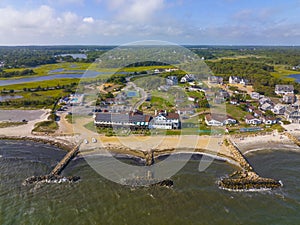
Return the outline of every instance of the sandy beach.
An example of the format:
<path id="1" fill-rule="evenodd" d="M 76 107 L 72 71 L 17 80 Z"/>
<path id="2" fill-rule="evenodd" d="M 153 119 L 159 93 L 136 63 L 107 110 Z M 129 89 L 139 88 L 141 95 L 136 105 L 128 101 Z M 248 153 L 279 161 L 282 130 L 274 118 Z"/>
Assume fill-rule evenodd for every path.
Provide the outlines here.
<path id="1" fill-rule="evenodd" d="M 231 153 L 223 144 L 223 140 L 226 138 L 231 138 L 237 145 L 243 154 L 246 154 L 253 151 L 273 149 L 271 150 L 289 150 L 300 151 L 298 146 L 293 143 L 287 136 L 275 132 L 267 135 L 253 135 L 237 137 L 238 136 L 199 136 L 195 135 L 177 136 L 160 136 L 156 135 L 150 136 L 137 136 L 133 135 L 125 137 L 109 137 L 95 133 L 81 126 L 80 131 L 81 135 L 70 135 L 72 126 L 65 121 L 63 117 L 60 123 L 60 128 L 55 134 L 47 135 L 37 135 L 31 133 L 35 123 L 46 120 L 49 115 L 50 110 L 38 110 L 34 113 L 39 117 L 28 117 L 29 119 L 27 124 L 15 127 L 0 128 L 0 136 L 2 139 L 7 137 L 8 138 L 38 140 L 51 143 L 58 143 L 66 149 L 70 149 L 81 141 L 86 140 L 85 142 L 81 144 L 80 151 L 83 154 L 92 154 L 94 149 L 107 149 L 122 154 L 127 154 L 129 150 L 136 150 L 146 152 L 150 150 L 154 150 L 162 152 L 166 150 L 172 151 L 172 153 L 181 152 L 200 152 L 216 156 L 231 158 L 233 157 Z M 12 114 L 18 120 L 25 115 L 19 110 Z M 87 121 L 82 121 L 83 126 Z M 5 118 L 8 117 L 8 110 Z M 33 112 L 27 112 L 27 113 L 32 114 Z M 96 140 L 95 143 L 91 140 Z"/>

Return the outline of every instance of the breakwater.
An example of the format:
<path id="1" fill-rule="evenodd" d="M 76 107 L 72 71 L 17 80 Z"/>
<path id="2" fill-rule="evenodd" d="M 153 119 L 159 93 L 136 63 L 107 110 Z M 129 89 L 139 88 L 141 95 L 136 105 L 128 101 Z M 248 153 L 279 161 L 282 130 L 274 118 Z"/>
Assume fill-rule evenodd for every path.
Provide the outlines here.
<path id="1" fill-rule="evenodd" d="M 288 132 L 283 133 L 292 141 L 298 146 L 300 147 L 300 142 L 297 137 L 296 137 L 290 133 Z"/>
<path id="2" fill-rule="evenodd" d="M 80 144 L 78 144 L 66 154 L 63 158 L 48 175 L 36 176 L 32 176 L 26 179 L 23 183 L 23 185 L 26 185 L 36 183 L 54 183 L 73 182 L 77 181 L 81 178 L 77 176 L 64 177 L 59 175 L 68 164 L 77 154 L 79 150 Z"/>
<path id="3" fill-rule="evenodd" d="M 241 168 L 241 171 L 237 171 L 229 176 L 231 177 L 221 179 L 218 183 L 219 187 L 223 189 L 237 191 L 245 190 L 245 191 L 249 190 L 272 189 L 277 188 L 282 186 L 282 182 L 269 178 L 263 178 L 258 175 L 248 161 L 242 154 L 239 149 L 233 141 L 227 139 L 224 141 L 226 146 L 230 151 L 235 159 L 239 164 Z"/>

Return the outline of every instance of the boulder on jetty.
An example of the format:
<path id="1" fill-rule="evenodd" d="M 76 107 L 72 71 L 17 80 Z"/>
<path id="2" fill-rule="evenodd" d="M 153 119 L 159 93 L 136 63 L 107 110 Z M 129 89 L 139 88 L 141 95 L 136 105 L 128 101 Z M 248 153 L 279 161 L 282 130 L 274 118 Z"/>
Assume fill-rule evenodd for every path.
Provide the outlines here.
<path id="1" fill-rule="evenodd" d="M 45 175 L 43 176 L 33 176 L 28 178 L 21 184 L 25 185 L 23 186 L 38 183 L 66 183 L 64 182 L 72 183 L 77 181 L 81 179 L 80 178 L 79 176 L 72 176 L 66 177 L 55 175 Z"/>
<path id="2" fill-rule="evenodd" d="M 219 187 L 226 190 L 239 191 L 245 191 L 273 189 L 281 187 L 282 183 L 273 179 L 267 178 L 263 178 L 258 175 L 236 145 L 231 140 L 225 139 L 226 145 L 232 154 L 234 158 L 239 164 L 242 170 L 234 173 L 228 178 L 224 178 L 218 182 Z"/>
<path id="3" fill-rule="evenodd" d="M 173 181 L 169 179 L 164 180 L 160 180 L 152 178 L 142 177 L 135 177 L 137 178 L 128 179 L 124 179 L 122 182 L 122 184 L 133 187 L 150 187 L 157 186 L 168 187 L 172 187 L 173 185 Z"/>
<path id="4" fill-rule="evenodd" d="M 245 171 L 243 172 L 235 172 L 232 176 L 228 178 L 224 178 L 218 182 L 219 187 L 226 190 L 239 191 L 260 190 L 273 189 L 278 188 L 282 186 L 282 183 L 273 179 L 267 178 L 263 178 L 253 172 L 249 172 Z M 237 178 L 234 177 L 237 176 Z"/>

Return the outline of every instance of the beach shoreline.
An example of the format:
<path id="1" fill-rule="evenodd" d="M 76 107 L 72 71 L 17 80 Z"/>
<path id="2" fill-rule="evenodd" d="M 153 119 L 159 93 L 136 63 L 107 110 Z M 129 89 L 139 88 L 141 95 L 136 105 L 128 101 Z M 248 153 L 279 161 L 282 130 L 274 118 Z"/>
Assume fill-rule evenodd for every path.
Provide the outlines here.
<path id="1" fill-rule="evenodd" d="M 235 161 L 233 154 L 224 144 L 224 139 L 232 139 L 243 155 L 262 150 L 273 150 L 277 149 L 286 150 L 300 151 L 298 146 L 283 133 L 272 132 L 274 133 L 256 134 L 224 135 L 223 136 L 215 135 L 207 135 L 203 136 L 197 135 L 165 136 L 161 135 L 145 136 L 136 135 L 124 136 L 114 136 L 108 137 L 102 134 L 95 133 L 85 128 L 84 125 L 88 121 L 83 120 L 79 122 L 80 134 L 70 133 L 71 128 L 65 129 L 65 126 L 61 126 L 59 130 L 53 134 L 32 133 L 35 123 L 47 120 L 50 110 L 38 110 L 39 117 L 30 119 L 27 124 L 14 127 L 0 128 L 0 139 L 18 140 L 40 142 L 56 146 L 64 150 L 69 151 L 81 142 L 83 142 L 80 146 L 79 154 L 83 155 L 92 154 L 94 149 L 104 148 L 107 154 L 126 154 L 140 157 L 144 157 L 147 152 L 154 151 L 156 155 L 170 154 L 185 153 L 208 154 L 213 157 L 220 157 L 228 160 Z M 20 118 L 24 115 L 19 115 Z"/>
<path id="2" fill-rule="evenodd" d="M 220 141 L 219 136 L 218 138 L 209 136 L 199 136 L 197 145 L 193 147 L 189 147 L 187 144 L 190 139 L 195 139 L 194 135 L 182 137 L 184 143 L 178 146 L 178 137 L 174 136 L 160 137 L 162 136 L 147 137 L 148 142 L 154 142 L 162 138 L 165 140 L 155 148 L 150 148 L 153 146 L 147 146 L 144 141 L 145 137 L 140 136 L 130 137 L 113 137 L 99 136 L 96 143 L 83 144 L 78 156 L 78 157 L 82 157 L 100 154 L 104 156 L 124 155 L 141 158 L 145 152 L 152 150 L 159 156 L 174 154 L 195 154 L 206 155 L 210 157 L 223 160 L 231 164 L 237 164 L 232 155 L 223 144 L 221 147 L 219 143 L 215 143 L 219 148 L 218 150 L 214 149 L 209 149 L 208 142 L 212 140 L 212 142 Z M 245 155 L 256 152 L 269 150 L 274 151 L 278 150 L 285 151 L 291 151 L 300 152 L 299 147 L 286 137 L 279 139 L 278 136 L 269 135 L 267 135 L 244 137 L 242 139 L 231 136 L 224 136 L 225 139 L 229 137 L 233 139 L 243 154 Z M 78 142 L 79 136 L 54 136 L 44 135 L 44 136 L 32 134 L 28 136 L 8 135 L 0 135 L 0 140 L 11 140 L 30 141 L 53 145 L 67 151 L 71 150 Z M 99 153 L 99 148 L 103 149 Z M 140 139 L 140 143 L 136 140 Z M 140 147 L 144 145 L 144 149 Z M 128 142 L 131 145 L 128 147 Z"/>

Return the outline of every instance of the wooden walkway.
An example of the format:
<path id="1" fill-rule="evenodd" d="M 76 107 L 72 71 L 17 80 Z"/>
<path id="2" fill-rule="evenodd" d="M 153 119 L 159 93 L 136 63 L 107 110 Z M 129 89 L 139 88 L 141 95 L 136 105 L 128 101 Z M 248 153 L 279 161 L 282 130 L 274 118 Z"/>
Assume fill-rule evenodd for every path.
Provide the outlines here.
<path id="1" fill-rule="evenodd" d="M 79 150 L 80 145 L 81 143 L 77 145 L 72 149 L 72 150 L 67 153 L 64 157 L 56 166 L 51 172 L 49 175 L 54 176 L 55 176 L 59 175 L 62 171 L 68 164 L 77 154 Z"/>
<path id="2" fill-rule="evenodd" d="M 298 146 L 300 147 L 300 142 L 297 137 L 296 137 L 290 133 L 286 132 L 284 134 L 292 141 Z"/>

